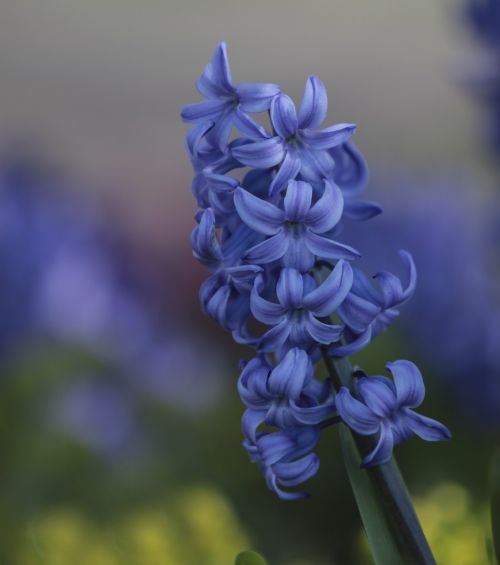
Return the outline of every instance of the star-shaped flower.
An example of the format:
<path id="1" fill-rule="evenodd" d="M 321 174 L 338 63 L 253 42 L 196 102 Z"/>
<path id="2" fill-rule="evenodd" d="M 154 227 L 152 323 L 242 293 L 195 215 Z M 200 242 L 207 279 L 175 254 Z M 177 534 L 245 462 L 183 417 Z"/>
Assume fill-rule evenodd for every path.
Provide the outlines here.
<path id="1" fill-rule="evenodd" d="M 317 257 L 327 260 L 352 259 L 358 258 L 360 254 L 352 248 L 334 241 L 321 235 L 335 228 L 341 217 L 343 209 L 343 198 L 340 189 L 330 181 L 325 181 L 324 195 L 313 205 L 313 190 L 310 184 L 302 181 L 289 181 L 282 209 L 272 203 L 256 197 L 242 188 L 235 189 L 235 205 L 239 215 L 245 224 L 258 233 L 270 236 L 269 238 L 248 250 L 245 256 L 247 262 L 258 264 L 266 264 L 281 259 L 282 266 L 294 268 L 304 273 L 312 268 Z"/>
<path id="2" fill-rule="evenodd" d="M 311 75 L 307 80 L 301 104 L 297 113 L 294 103 L 288 95 L 281 93 L 274 97 L 271 104 L 270 113 L 275 135 L 271 136 L 267 132 L 248 127 L 243 133 L 255 139 L 254 143 L 243 144 L 232 149 L 233 156 L 245 165 L 257 168 L 269 168 L 280 166 L 268 190 L 271 195 L 285 188 L 289 180 L 296 178 L 299 173 L 302 179 L 311 182 L 316 182 L 331 175 L 336 163 L 328 151 L 345 142 L 355 132 L 356 126 L 352 124 L 340 124 L 317 130 L 327 115 L 327 96 L 325 87 L 319 78 Z"/>
<path id="3" fill-rule="evenodd" d="M 451 434 L 447 428 L 435 420 L 416 413 L 412 409 L 417 407 L 424 401 L 425 389 L 421 373 L 411 361 L 400 360 L 386 364 L 386 369 L 393 375 L 393 381 L 384 376 L 362 377 L 354 383 L 359 400 L 353 397 L 347 387 L 342 387 L 336 397 L 336 407 L 341 417 L 348 426 L 361 435 L 370 435 L 379 434 L 377 445 L 372 452 L 363 459 L 362 467 L 373 466 L 387 462 L 392 456 L 393 446 L 415 435 L 427 441 L 438 441 L 451 439 Z"/>
<path id="4" fill-rule="evenodd" d="M 261 83 L 241 83 L 233 86 L 225 43 L 221 42 L 216 49 L 211 62 L 206 67 L 196 84 L 198 89 L 208 100 L 185 106 L 180 113 L 185 121 L 194 123 L 210 121 L 214 122 L 214 126 L 207 134 L 207 139 L 222 151 L 226 146 L 232 127 L 243 121 L 243 127 L 252 121 L 244 112 L 260 112 L 269 110 L 272 98 L 279 93 L 279 86 L 275 84 Z"/>

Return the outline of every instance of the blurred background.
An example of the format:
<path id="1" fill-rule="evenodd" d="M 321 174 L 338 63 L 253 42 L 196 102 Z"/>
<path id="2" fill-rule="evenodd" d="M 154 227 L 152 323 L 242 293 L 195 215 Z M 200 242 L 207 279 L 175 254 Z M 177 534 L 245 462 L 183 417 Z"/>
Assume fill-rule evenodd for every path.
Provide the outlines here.
<path id="1" fill-rule="evenodd" d="M 235 388 L 239 360 L 252 355 L 201 314 L 197 292 L 207 273 L 192 259 L 189 238 L 196 206 L 190 190 L 191 171 L 182 143 L 187 128 L 177 116 L 182 105 L 199 100 L 194 84 L 219 40 L 226 40 L 235 81 L 277 82 L 297 101 L 309 74 L 319 74 L 330 94 L 329 122 L 357 122 L 356 142 L 372 168 L 367 198 L 380 202 L 386 213 L 354 231 L 347 230 L 344 238 L 363 252 L 368 270 L 398 269 L 397 249 L 413 251 L 420 277 L 418 291 L 393 328 L 354 360 L 371 373 L 380 373 L 386 361 L 408 356 L 422 367 L 429 392 L 422 412 L 447 424 L 455 436 L 447 445 L 411 441 L 397 449 L 398 459 L 439 564 L 482 565 L 490 552 L 488 517 L 489 474 L 500 433 L 500 167 L 500 16 L 496 1 L 419 2 L 326 0 L 265 2 L 122 0 L 0 0 L 0 495 L 0 563 L 63 565 L 226 565 L 241 549 L 252 547 L 266 555 L 271 565 L 361 565 L 372 563 L 340 455 L 336 430 L 324 435 L 319 450 L 323 465 L 309 487 L 311 499 L 285 504 L 266 489 L 264 480 L 241 446 L 240 418 L 243 411 Z"/>

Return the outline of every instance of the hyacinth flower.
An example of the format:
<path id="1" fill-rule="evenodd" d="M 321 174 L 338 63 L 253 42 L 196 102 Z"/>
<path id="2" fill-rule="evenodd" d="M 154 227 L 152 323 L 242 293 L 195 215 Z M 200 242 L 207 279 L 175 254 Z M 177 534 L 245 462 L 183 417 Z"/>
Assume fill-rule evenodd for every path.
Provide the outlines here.
<path id="1" fill-rule="evenodd" d="M 386 364 L 386 367 L 393 377 L 393 381 L 383 376 L 371 377 L 362 377 L 355 380 L 356 399 L 346 387 L 342 387 L 336 396 L 336 407 L 343 420 L 359 434 L 368 435 L 379 433 L 378 443 L 372 452 L 363 459 L 362 465 L 366 467 L 386 462 L 390 459 L 394 445 L 406 440 L 414 434 L 428 441 L 437 441 L 450 439 L 449 430 L 439 422 L 416 413 L 412 409 L 420 405 L 424 399 L 425 389 L 421 373 L 412 362 L 401 360 Z"/>
<path id="2" fill-rule="evenodd" d="M 255 348 L 257 356 L 243 363 L 238 389 L 246 409 L 242 422 L 244 445 L 252 462 L 259 464 L 269 488 L 284 500 L 303 498 L 305 493 L 295 488 L 319 470 L 319 460 L 314 450 L 324 430 L 340 423 L 341 437 L 354 439 L 359 467 L 366 460 L 380 470 L 371 478 L 384 493 L 401 482 L 391 461 L 393 445 L 409 437 L 414 416 L 405 410 L 417 405 L 386 383 L 381 389 L 379 377 L 366 377 L 373 389 L 368 406 L 355 386 L 354 372 L 346 356 L 367 347 L 397 317 L 399 307 L 414 294 L 417 273 L 410 253 L 399 252 L 408 272 L 406 282 L 386 271 L 378 272 L 373 283 L 358 266 L 359 252 L 337 238 L 349 221 L 367 221 L 382 211 L 377 204 L 358 199 L 367 181 L 366 162 L 350 139 L 357 126 L 345 123 L 319 129 L 327 114 L 327 91 L 318 77 L 308 77 L 304 95 L 298 111 L 290 98 L 278 89 L 266 102 L 273 131 L 269 133 L 252 115 L 256 107 L 231 102 L 232 121 L 228 120 L 226 110 L 194 114 L 190 106 L 181 113 L 186 122 L 196 122 L 187 136 L 186 146 L 198 187 L 194 192 L 201 210 L 196 213 L 192 242 L 194 255 L 213 273 L 202 286 L 200 296 L 205 312 L 233 333 L 235 340 Z M 402 486 L 384 508 L 387 524 L 406 524 L 395 533 L 407 550 L 408 562 L 432 563 L 433 558 Z M 221 76 L 225 64 L 225 44 L 219 45 L 213 61 L 200 80 L 204 85 L 207 76 Z M 210 94 L 222 106 L 229 108 L 226 88 Z M 384 412 L 373 408 L 376 395 L 388 401 Z M 449 439 L 443 425 L 441 438 L 419 433 L 424 439 Z M 424 389 L 413 379 L 420 402 Z M 366 454 L 365 431 L 374 455 Z M 356 411 L 349 402 L 346 394 L 354 395 Z M 236 137 L 228 142 L 232 133 L 227 123 L 234 125 Z M 378 444 L 383 445 L 383 456 L 377 456 Z M 257 92 L 261 86 L 257 85 L 247 91 Z M 321 365 L 326 372 L 326 378 L 321 376 Z M 232 84 L 226 73 L 225 85 Z"/>

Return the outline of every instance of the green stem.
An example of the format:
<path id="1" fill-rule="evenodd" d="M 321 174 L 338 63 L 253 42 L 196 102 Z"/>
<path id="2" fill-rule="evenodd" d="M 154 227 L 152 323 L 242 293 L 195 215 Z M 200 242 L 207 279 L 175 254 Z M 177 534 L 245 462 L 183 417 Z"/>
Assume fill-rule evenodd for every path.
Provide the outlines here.
<path id="1" fill-rule="evenodd" d="M 365 469 L 361 472 L 368 475 L 383 511 L 389 528 L 393 533 L 401 554 L 405 556 L 405 564 L 435 565 L 436 563 L 422 529 L 410 498 L 408 491 L 394 459 L 387 463 Z M 353 368 L 348 358 L 339 358 L 333 359 L 329 356 L 327 347 L 322 347 L 323 360 L 337 392 L 341 386 L 351 387 Z M 351 432 L 360 459 L 374 448 L 375 442 L 373 437 L 367 437 Z"/>

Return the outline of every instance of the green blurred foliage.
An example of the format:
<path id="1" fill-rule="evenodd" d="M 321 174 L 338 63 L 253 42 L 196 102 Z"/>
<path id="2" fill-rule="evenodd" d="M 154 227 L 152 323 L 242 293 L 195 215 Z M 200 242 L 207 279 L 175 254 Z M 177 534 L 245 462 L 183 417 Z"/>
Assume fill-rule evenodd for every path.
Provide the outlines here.
<path id="1" fill-rule="evenodd" d="M 233 563 L 236 555 L 247 547 L 255 547 L 273 565 L 363 565 L 372 563 L 343 463 L 336 428 L 325 432 L 318 449 L 322 468 L 308 486 L 311 498 L 293 503 L 282 502 L 267 489 L 258 467 L 250 464 L 241 443 L 240 419 L 243 410 L 236 391 L 237 359 L 242 350 L 232 350 L 234 375 L 227 375 L 227 393 L 213 409 L 200 414 L 182 412 L 158 400 L 137 394 L 135 413 L 144 438 L 144 452 L 123 455 L 105 454 L 92 450 L 61 430 L 47 425 L 46 412 L 55 393 L 75 375 L 74 368 L 94 373 L 97 380 L 115 379 L 101 360 L 78 350 L 61 349 L 52 343 L 25 348 L 18 357 L 2 369 L 0 404 L 0 498 L 0 563 L 63 565 L 155 564 L 220 565 Z M 416 502 L 417 510 L 439 563 L 459 565 L 487 564 L 486 540 L 489 536 L 487 513 L 489 461 L 497 440 L 471 432 L 450 410 L 441 391 L 431 385 L 422 412 L 439 418 L 452 428 L 454 439 L 446 444 L 430 444 L 414 439 L 397 448 L 398 461 Z M 405 356 L 405 343 L 382 337 L 381 346 L 355 360 L 371 371 L 379 372 L 383 361 Z M 432 374 L 426 374 L 428 384 L 433 382 Z"/>

